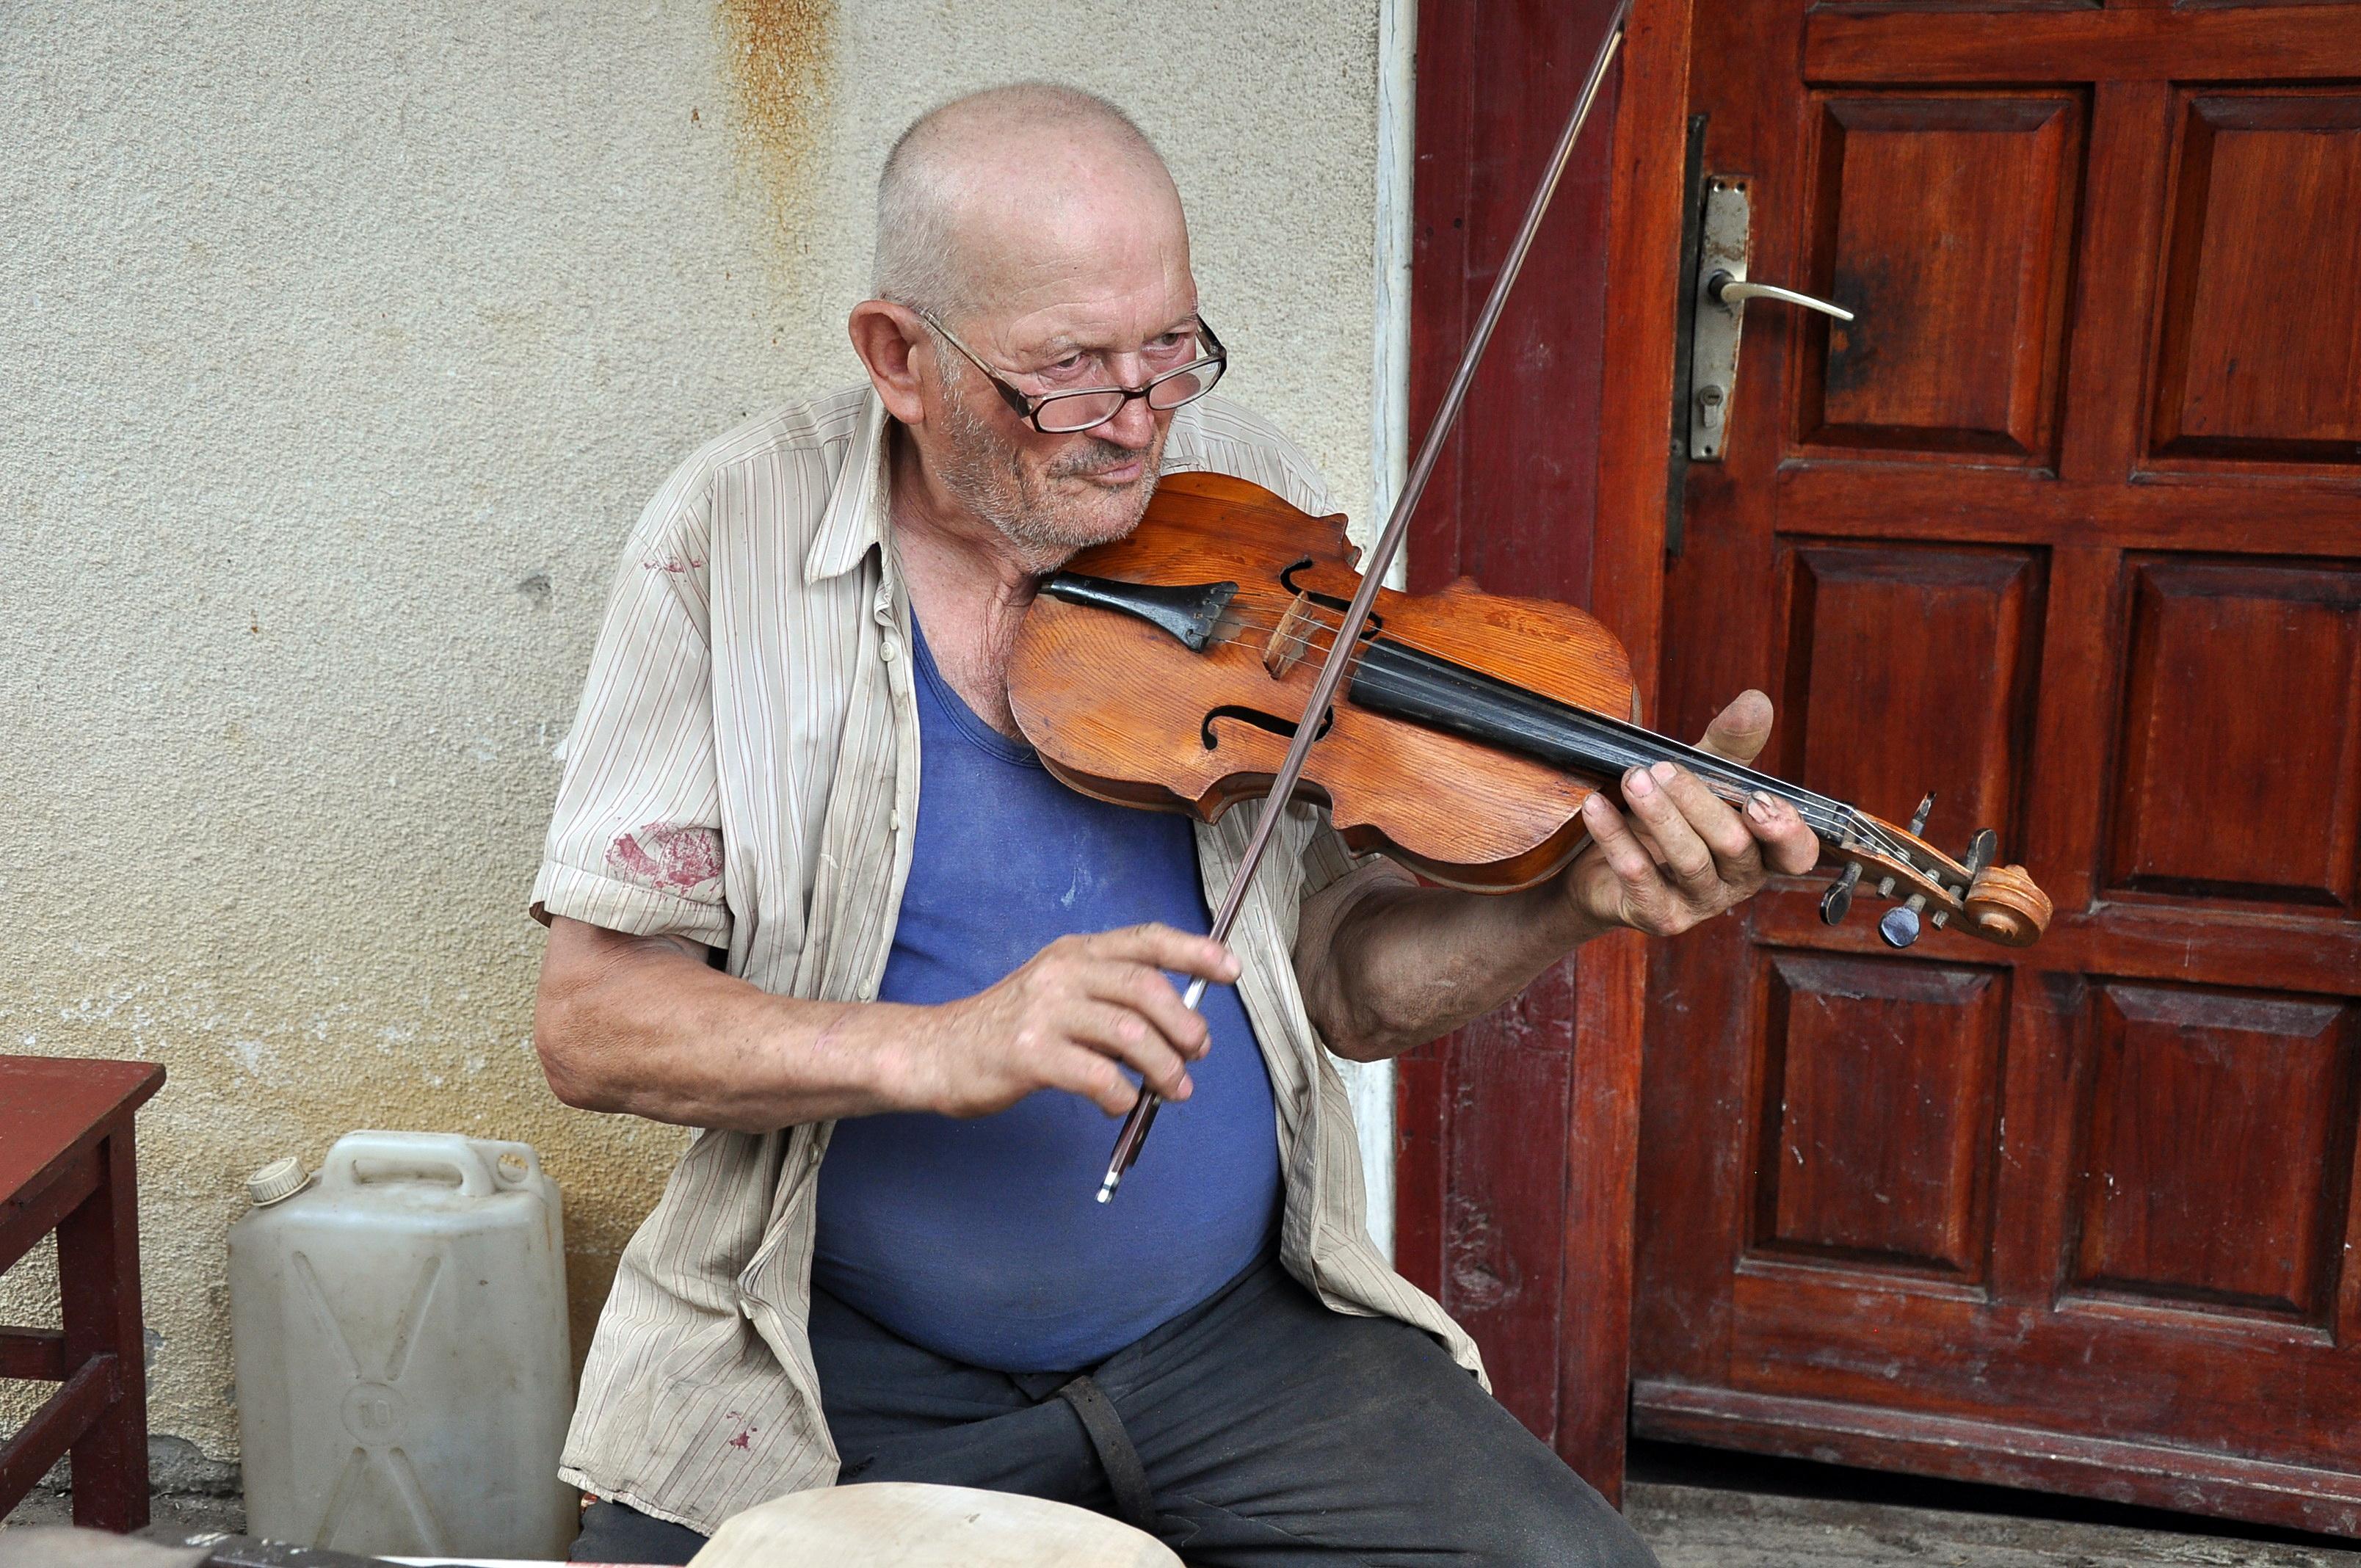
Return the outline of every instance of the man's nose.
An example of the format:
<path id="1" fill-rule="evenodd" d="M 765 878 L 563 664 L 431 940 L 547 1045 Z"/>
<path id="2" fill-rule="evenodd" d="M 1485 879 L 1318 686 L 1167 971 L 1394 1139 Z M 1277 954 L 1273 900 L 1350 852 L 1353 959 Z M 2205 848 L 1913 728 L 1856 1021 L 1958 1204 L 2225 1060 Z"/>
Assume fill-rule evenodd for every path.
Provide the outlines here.
<path id="1" fill-rule="evenodd" d="M 1132 450 L 1143 450 L 1152 444 L 1156 428 L 1156 415 L 1148 407 L 1145 399 L 1133 399 L 1126 402 L 1114 417 L 1093 433 L 1108 442 Z"/>

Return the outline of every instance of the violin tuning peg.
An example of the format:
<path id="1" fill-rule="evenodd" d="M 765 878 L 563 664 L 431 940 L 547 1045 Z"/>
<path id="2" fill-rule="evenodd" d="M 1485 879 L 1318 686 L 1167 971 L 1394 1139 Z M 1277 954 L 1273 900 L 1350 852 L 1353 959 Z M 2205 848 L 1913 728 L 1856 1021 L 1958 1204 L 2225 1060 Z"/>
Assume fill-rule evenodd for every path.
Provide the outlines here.
<path id="1" fill-rule="evenodd" d="M 1849 913 L 1855 887 L 1861 879 L 1861 868 L 1858 862 L 1848 864 L 1824 894 L 1819 905 L 1819 915 L 1824 923 L 1832 927 L 1841 924 Z"/>
<path id="2" fill-rule="evenodd" d="M 1988 828 L 1980 830 L 1973 836 L 1962 861 L 1971 879 L 1993 862 L 1996 856 L 1997 836 L 1993 829 Z"/>
<path id="3" fill-rule="evenodd" d="M 1911 820 L 1909 830 L 1913 836 L 1922 835 L 1930 815 L 1935 799 L 1935 792 L 1930 790 L 1926 795 L 1916 808 Z"/>
<path id="4" fill-rule="evenodd" d="M 1919 911 L 1925 902 L 1922 894 L 1913 894 L 1907 901 L 1890 909 L 1880 919 L 1878 928 L 1881 938 L 1890 947 L 1898 949 L 1913 945 L 1921 934 Z"/>

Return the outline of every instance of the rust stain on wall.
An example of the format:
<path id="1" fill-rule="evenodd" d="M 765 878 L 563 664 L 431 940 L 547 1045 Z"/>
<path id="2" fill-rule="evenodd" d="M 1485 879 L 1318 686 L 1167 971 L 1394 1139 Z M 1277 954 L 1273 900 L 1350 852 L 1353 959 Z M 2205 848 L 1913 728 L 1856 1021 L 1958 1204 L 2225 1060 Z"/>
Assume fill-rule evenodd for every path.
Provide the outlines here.
<path id="1" fill-rule="evenodd" d="M 742 170 L 765 192 L 777 228 L 774 237 L 785 240 L 793 212 L 811 173 L 812 156 L 819 143 L 831 93 L 836 16 L 835 0 L 719 0 L 719 13 L 736 102 L 736 145 Z"/>

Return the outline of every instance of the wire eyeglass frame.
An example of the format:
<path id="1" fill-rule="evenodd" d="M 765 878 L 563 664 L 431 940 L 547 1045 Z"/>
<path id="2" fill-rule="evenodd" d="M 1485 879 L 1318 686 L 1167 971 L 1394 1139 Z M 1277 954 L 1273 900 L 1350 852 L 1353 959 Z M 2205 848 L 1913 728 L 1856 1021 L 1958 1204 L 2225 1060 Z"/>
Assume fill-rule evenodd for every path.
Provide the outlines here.
<path id="1" fill-rule="evenodd" d="M 1226 370 L 1227 351 L 1208 323 L 1198 316 L 1194 331 L 1209 352 L 1195 360 L 1156 375 L 1137 388 L 1115 386 L 1082 389 L 1034 398 L 1012 385 L 966 345 L 929 311 L 914 312 L 928 326 L 953 346 L 981 372 L 1013 412 L 1044 434 L 1081 433 L 1108 424 L 1134 400 L 1146 400 L 1153 411 L 1168 412 L 1199 400 L 1212 391 Z M 1082 424 L 1055 427 L 1042 423 L 1041 411 L 1049 405 L 1071 399 L 1113 396 L 1120 400 L 1104 415 Z M 1153 396 L 1158 388 L 1191 374 L 1203 377 L 1202 386 L 1171 403 L 1158 403 Z"/>

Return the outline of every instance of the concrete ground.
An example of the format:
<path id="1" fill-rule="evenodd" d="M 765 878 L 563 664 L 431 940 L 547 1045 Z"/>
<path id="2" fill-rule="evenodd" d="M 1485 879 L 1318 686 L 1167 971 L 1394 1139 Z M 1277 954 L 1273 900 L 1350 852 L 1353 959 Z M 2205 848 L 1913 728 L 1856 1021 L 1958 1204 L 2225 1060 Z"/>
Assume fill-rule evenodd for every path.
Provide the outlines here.
<path id="1" fill-rule="evenodd" d="M 2361 1543 L 2149 1509 L 1666 1444 L 1635 1444 L 1625 1501 L 1627 1516 L 1668 1568 L 1893 1568 L 1923 1564 L 1966 1568 L 2361 1568 Z"/>
<path id="2" fill-rule="evenodd" d="M 1645 1483 L 1630 1488 L 1626 1513 L 1666 1568 L 1898 1568 L 1902 1565 L 1940 1564 L 1957 1568 L 2153 1568 L 2157 1565 L 2254 1565 L 2257 1568 L 2342 1568 L 2361 1563 L 2361 1554 L 2338 1550 L 2097 1524 L 1950 1512 L 1910 1507 L 1789 1497 Z"/>
<path id="3" fill-rule="evenodd" d="M 242 1497 L 163 1494 L 151 1497 L 151 1526 L 164 1526 L 193 1532 L 203 1531 L 242 1532 L 247 1514 Z M 70 1497 L 59 1492 L 37 1488 L 0 1522 L 0 1530 L 38 1526 L 64 1526 L 71 1524 Z"/>
<path id="4" fill-rule="evenodd" d="M 1667 1568 L 2361 1568 L 2355 1544 L 2219 1521 L 1973 1486 L 1955 1486 L 1817 1465 L 1649 1444 L 1635 1450 L 1626 1513 Z M 156 1524 L 236 1532 L 245 1524 L 242 1497 L 220 1487 L 159 1496 L 153 1508 Z M 42 1488 L 5 1519 L 5 1526 L 70 1523 L 65 1496 Z"/>

